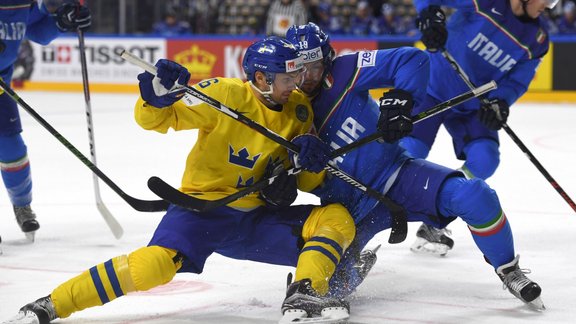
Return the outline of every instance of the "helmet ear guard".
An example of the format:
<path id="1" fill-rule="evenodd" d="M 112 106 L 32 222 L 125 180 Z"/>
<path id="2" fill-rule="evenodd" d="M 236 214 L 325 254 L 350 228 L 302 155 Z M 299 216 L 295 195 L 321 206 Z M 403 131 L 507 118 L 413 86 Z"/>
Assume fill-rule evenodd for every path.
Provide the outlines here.
<path id="1" fill-rule="evenodd" d="M 546 8 L 551 9 L 552 9 L 556 6 L 559 1 L 560 0 L 546 0 L 547 4 L 546 3 Z"/>

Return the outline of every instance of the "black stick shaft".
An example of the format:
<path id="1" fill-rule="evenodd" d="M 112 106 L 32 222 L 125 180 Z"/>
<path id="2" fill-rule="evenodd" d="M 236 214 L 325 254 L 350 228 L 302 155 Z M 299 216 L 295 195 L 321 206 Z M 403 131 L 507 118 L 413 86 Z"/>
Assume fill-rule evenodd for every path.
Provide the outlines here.
<path id="1" fill-rule="evenodd" d="M 574 202 L 558 183 L 543 166 L 520 139 L 512 130 L 507 123 L 503 123 L 502 127 L 512 140 L 529 159 L 545 178 L 576 213 L 576 205 Z M 442 54 L 462 79 L 466 83 L 468 87 L 473 88 L 474 86 L 470 79 L 462 69 L 451 54 L 445 50 L 442 50 Z M 488 99 L 484 97 L 480 99 L 482 103 L 488 104 Z"/>

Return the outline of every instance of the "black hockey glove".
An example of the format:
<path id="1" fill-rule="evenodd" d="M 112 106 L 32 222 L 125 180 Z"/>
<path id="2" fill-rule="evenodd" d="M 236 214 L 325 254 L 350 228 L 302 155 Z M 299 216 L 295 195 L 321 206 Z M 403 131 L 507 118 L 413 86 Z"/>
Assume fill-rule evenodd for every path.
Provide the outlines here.
<path id="1" fill-rule="evenodd" d="M 89 9 L 75 0 L 66 0 L 58 7 L 54 15 L 56 20 L 56 25 L 61 32 L 75 31 L 79 29 L 84 31 L 88 29 L 91 25 L 91 15 Z"/>
<path id="2" fill-rule="evenodd" d="M 413 128 L 413 125 L 411 117 L 411 112 L 413 105 L 412 95 L 404 90 L 397 89 L 393 89 L 384 94 L 380 99 L 380 115 L 378 121 L 377 128 L 382 134 L 382 140 L 389 143 L 394 142 L 410 134 Z"/>
<path id="3" fill-rule="evenodd" d="M 419 15 L 416 19 L 416 26 L 422 32 L 421 40 L 430 52 L 435 52 L 444 47 L 447 40 L 448 34 L 446 27 L 446 17 L 440 6 L 431 5 L 421 11 Z"/>
<path id="4" fill-rule="evenodd" d="M 288 175 L 287 171 L 284 169 L 282 163 L 276 166 L 272 165 L 268 167 L 264 175 L 264 178 L 269 178 L 274 175 L 277 175 L 272 184 L 269 185 L 260 191 L 260 198 L 264 200 L 267 204 L 267 206 L 275 208 L 278 207 L 286 207 L 291 205 L 295 200 L 297 196 L 297 182 L 296 175 Z"/>
<path id="5" fill-rule="evenodd" d="M 141 97 L 149 104 L 155 107 L 160 108 L 171 106 L 183 96 L 185 91 L 183 87 L 178 88 L 177 85 L 184 86 L 188 84 L 190 77 L 190 73 L 186 68 L 175 62 L 164 59 L 160 59 L 156 64 L 157 70 L 157 75 L 155 76 L 148 72 L 144 72 L 138 75 L 139 85 Z"/>
<path id="6" fill-rule="evenodd" d="M 499 99 L 491 99 L 488 104 L 482 104 L 478 112 L 478 118 L 488 129 L 493 130 L 500 130 L 506 122 L 509 115 L 509 106 L 506 101 Z"/>

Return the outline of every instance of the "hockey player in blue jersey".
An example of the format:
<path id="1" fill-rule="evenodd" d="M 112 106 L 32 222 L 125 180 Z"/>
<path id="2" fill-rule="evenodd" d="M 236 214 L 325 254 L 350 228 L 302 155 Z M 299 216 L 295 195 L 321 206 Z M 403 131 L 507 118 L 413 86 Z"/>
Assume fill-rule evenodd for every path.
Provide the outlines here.
<path id="1" fill-rule="evenodd" d="M 24 38 L 45 45 L 60 35 L 60 32 L 71 31 L 78 28 L 85 29 L 89 27 L 91 20 L 88 8 L 75 3 L 65 2 L 59 7 L 54 15 L 50 14 L 42 1 L 20 0 L 4 0 L 0 5 L 0 65 L 0 76 L 6 83 L 10 84 L 19 47 Z M 0 93 L 0 169 L 3 181 L 8 193 L 19 226 L 29 239 L 33 240 L 35 231 L 39 229 L 39 224 L 31 207 L 32 197 L 32 182 L 29 159 L 27 153 L 27 148 L 21 135 L 22 127 L 18 109 L 16 103 L 6 94 Z"/>
<path id="2" fill-rule="evenodd" d="M 171 204 L 148 245 L 125 255 L 121 255 L 99 264 L 56 287 L 50 294 L 22 307 L 17 316 L 6 323 L 46 323 L 84 309 L 105 304 L 130 292 L 147 290 L 170 282 L 178 272 L 202 273 L 206 261 L 213 252 L 232 258 L 283 265 L 296 265 L 295 282 L 289 286 L 282 308 L 284 314 L 300 317 L 321 313 L 326 308 L 347 313 L 347 305 L 338 299 L 324 297 L 328 290 L 328 281 L 355 234 L 354 223 L 347 210 L 340 204 L 290 206 L 295 196 L 273 194 L 285 192 L 283 186 L 277 190 L 265 190 L 245 196 L 225 206 L 205 212 L 195 212 Z M 187 84 L 191 74 L 183 67 L 173 61 L 161 60 L 157 63 L 157 76 L 144 72 L 138 76 L 141 96 L 135 106 L 135 119 L 142 128 L 163 133 L 171 129 L 175 131 L 198 129 L 198 140 L 188 155 L 180 189 L 184 193 L 212 200 L 233 194 L 264 177 L 271 164 L 288 166 L 288 155 L 285 148 L 250 128 L 239 125 L 237 121 L 199 101 L 179 100 L 184 93 L 175 86 Z M 256 42 L 249 46 L 243 60 L 243 67 L 249 81 L 232 78 L 216 78 L 200 81 L 194 88 L 227 106 L 236 108 L 246 116 L 299 146 L 313 148 L 315 136 L 306 133 L 312 128 L 312 108 L 306 95 L 296 89 L 298 75 L 303 71 L 302 59 L 297 49 L 283 38 L 271 37 Z M 314 188 L 320 175 L 302 172 L 298 177 L 298 189 Z M 300 149 L 302 168 L 319 171 L 314 164 L 316 151 Z M 286 181 L 286 187 L 296 187 L 296 179 Z"/>
<path id="3" fill-rule="evenodd" d="M 481 179 L 466 179 L 460 172 L 420 159 L 411 159 L 397 141 L 412 130 L 411 114 L 412 106 L 421 106 L 429 76 L 429 59 L 425 52 L 414 48 L 404 48 L 356 52 L 335 58 L 329 39 L 314 23 L 289 28 L 287 38 L 299 47 L 304 56 L 306 69 L 300 88 L 311 97 L 314 111 L 314 125 L 325 146 L 322 150 L 336 149 L 377 131 L 382 133 L 383 142 L 372 142 L 333 160 L 340 169 L 374 188 L 404 207 L 408 213 L 408 221 L 420 221 L 441 229 L 457 217 L 466 222 L 476 244 L 510 292 L 522 301 L 541 309 L 543 305 L 540 298 L 541 288 L 527 277 L 518 265 L 519 257 L 515 255 L 510 225 L 494 191 Z M 342 297 L 353 291 L 373 264 L 375 255 L 365 254 L 363 258 L 359 253 L 375 234 L 391 227 L 391 218 L 387 208 L 359 190 L 338 178 L 327 176 L 322 185 L 313 191 L 324 202 L 340 202 L 348 208 L 357 224 L 357 233 L 355 241 L 344 257 L 331 281 L 331 295 Z M 369 89 L 395 87 L 384 94 L 379 104 L 369 95 Z"/>
<path id="4" fill-rule="evenodd" d="M 453 57 L 474 84 L 483 84 L 492 80 L 496 81 L 498 88 L 488 94 L 489 104 L 481 104 L 479 100 L 472 100 L 415 125 L 412 134 L 400 142 L 413 157 L 426 158 L 435 140 L 439 128 L 443 124 L 451 136 L 457 158 L 465 161 L 461 169 L 469 178 L 477 177 L 485 180 L 494 174 L 500 162 L 498 131 L 507 120 L 512 105 L 525 93 L 543 56 L 547 53 L 549 46 L 547 30 L 541 14 L 547 8 L 553 8 L 557 0 L 414 0 L 419 16 L 416 21 L 422 35 L 421 39 L 430 53 L 430 80 L 423 104 L 415 108 L 414 113 L 419 113 L 426 108 L 449 99 L 469 89 L 461 78 L 442 55 L 444 49 Z M 453 243 L 445 229 L 438 229 L 422 224 L 417 233 L 417 241 L 410 247 L 414 251 L 437 253 L 451 247 Z M 445 14 L 440 5 L 456 9 L 446 24 Z"/>

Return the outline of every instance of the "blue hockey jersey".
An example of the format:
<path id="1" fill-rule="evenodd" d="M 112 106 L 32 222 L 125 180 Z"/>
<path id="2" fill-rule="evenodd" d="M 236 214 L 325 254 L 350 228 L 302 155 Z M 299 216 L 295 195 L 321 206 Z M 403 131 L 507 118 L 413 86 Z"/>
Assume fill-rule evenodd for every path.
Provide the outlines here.
<path id="1" fill-rule="evenodd" d="M 369 94 L 370 89 L 393 87 L 411 92 L 417 105 L 424 97 L 429 76 L 429 61 L 426 53 L 415 48 L 405 47 L 404 48 L 358 52 L 336 58 L 333 62 L 331 74 L 327 76 L 323 89 L 313 100 L 314 114 L 314 124 L 320 138 L 336 149 L 375 132 L 379 115 L 379 105 Z M 408 157 L 403 149 L 396 143 L 392 144 L 372 142 L 333 160 L 334 163 L 345 172 L 375 189 L 384 192 L 391 184 L 389 180 Z M 324 201 L 344 203 L 358 223 L 377 203 L 376 200 L 338 178 L 328 175 L 324 185 L 313 192 Z"/>
<path id="2" fill-rule="evenodd" d="M 27 38 L 39 44 L 45 45 L 57 37 L 59 33 L 54 20 L 43 3 L 29 0 L 2 0 L 0 4 L 0 40 L 3 44 L 4 49 L 0 56 L 0 75 L 8 84 L 12 75 L 13 65 L 17 58 L 19 46 L 23 39 Z"/>
<path id="3" fill-rule="evenodd" d="M 532 21 L 523 21 L 514 15 L 509 0 L 414 0 L 415 8 L 420 11 L 430 5 L 435 5 L 452 7 L 456 9 L 447 22 L 448 39 L 445 47 L 461 66 L 473 82 L 476 86 L 495 80 L 499 88 L 487 94 L 489 98 L 503 98 L 510 106 L 526 92 L 542 57 L 547 53 L 549 46 L 548 35 L 542 16 Z M 440 100 L 446 100 L 468 90 L 466 86 L 456 73 L 448 64 L 439 51 L 430 55 L 431 76 L 428 93 Z M 479 106 L 478 100 L 472 100 L 456 108 L 466 110 L 476 110 Z"/>

